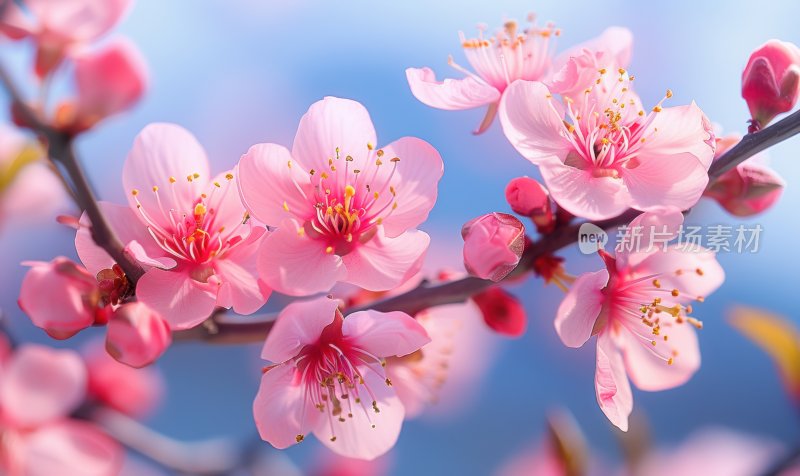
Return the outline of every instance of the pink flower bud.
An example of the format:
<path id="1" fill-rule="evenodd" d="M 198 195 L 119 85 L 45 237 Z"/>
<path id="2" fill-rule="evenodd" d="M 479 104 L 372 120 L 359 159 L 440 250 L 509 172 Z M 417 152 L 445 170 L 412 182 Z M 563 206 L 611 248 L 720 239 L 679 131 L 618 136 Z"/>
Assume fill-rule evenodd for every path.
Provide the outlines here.
<path id="1" fill-rule="evenodd" d="M 782 193 L 784 182 L 777 173 L 767 167 L 757 163 L 745 162 L 726 173 L 709 186 L 705 193 L 706 196 L 713 198 L 726 210 L 733 215 L 744 217 L 754 215 L 765 211 L 777 201 Z"/>
<path id="2" fill-rule="evenodd" d="M 776 115 L 791 110 L 796 103 L 800 92 L 800 49 L 794 44 L 777 40 L 770 40 L 752 53 L 742 76 L 742 95 L 748 105 L 755 129 L 766 126 Z"/>
<path id="3" fill-rule="evenodd" d="M 169 326 L 160 315 L 141 302 L 126 303 L 115 311 L 108 323 L 106 343 L 106 348 L 109 354 L 121 363 L 137 368 L 143 367 L 152 363 L 171 345 L 171 334 Z"/>
<path id="4" fill-rule="evenodd" d="M 511 180 L 508 184 L 505 191 L 507 201 L 514 212 L 522 216 L 529 217 L 536 225 L 538 230 L 545 233 L 551 231 L 554 224 L 553 216 L 549 194 L 546 188 L 537 181 L 527 176 L 523 176 Z"/>
<path id="5" fill-rule="evenodd" d="M 109 116 L 125 111 L 135 105 L 144 93 L 147 85 L 147 76 L 145 63 L 137 49 L 126 41 L 118 40 L 99 51 L 87 53 L 75 58 L 75 78 L 78 94 L 77 100 L 73 103 L 62 104 L 57 113 L 57 124 L 73 133 L 81 132 L 92 127 L 98 122 Z"/>
<path id="6" fill-rule="evenodd" d="M 32 267 L 26 274 L 22 282 L 18 303 L 20 307 L 30 318 L 34 325 L 43 329 L 52 337 L 58 339 L 65 339 L 94 324 L 100 296 L 95 278 L 83 267 L 64 257 L 58 257 L 50 262 L 27 262 L 22 264 Z"/>
<path id="7" fill-rule="evenodd" d="M 521 336 L 525 332 L 527 325 L 527 318 L 524 308 L 520 302 L 513 296 L 499 287 L 494 287 L 472 297 L 473 300 L 479 307 L 483 315 L 484 320 L 489 327 L 495 331 L 506 336 L 515 337 Z"/>
<path id="8" fill-rule="evenodd" d="M 142 417 L 148 415 L 159 403 L 163 397 L 164 387 L 163 377 L 155 367 L 136 369 L 120 363 L 113 359 L 103 347 L 102 341 L 93 340 L 83 352 L 88 371 L 89 379 L 88 391 L 92 398 L 103 404 L 134 417 Z"/>
<path id="9" fill-rule="evenodd" d="M 497 282 L 501 280 L 511 272 L 517 265 L 524 250 L 525 238 L 525 232 L 523 224 L 514 216 L 507 214 L 495 212 L 475 218 L 462 227 L 462 236 L 464 240 L 463 254 L 465 267 L 470 274 Z"/>

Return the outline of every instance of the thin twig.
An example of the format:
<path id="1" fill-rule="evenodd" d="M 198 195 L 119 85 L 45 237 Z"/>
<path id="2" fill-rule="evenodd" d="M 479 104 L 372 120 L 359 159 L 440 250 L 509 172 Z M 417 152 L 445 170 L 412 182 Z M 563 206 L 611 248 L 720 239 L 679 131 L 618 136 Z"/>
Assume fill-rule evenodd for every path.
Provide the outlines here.
<path id="1" fill-rule="evenodd" d="M 240 464 L 241 456 L 232 440 L 218 438 L 194 442 L 182 442 L 163 435 L 145 426 L 139 422 L 117 411 L 102 407 L 92 410 L 89 418 L 100 426 L 112 437 L 123 445 L 169 469 L 180 473 L 204 475 L 227 475 Z"/>
<path id="2" fill-rule="evenodd" d="M 63 171 L 56 167 L 65 183 L 72 183 L 72 190 L 68 190 L 75 199 L 78 206 L 86 212 L 92 224 L 91 235 L 96 244 L 107 252 L 123 269 L 133 284 L 144 274 L 141 266 L 124 252 L 124 246 L 100 210 L 94 193 L 91 188 L 75 155 L 72 136 L 49 125 L 24 101 L 20 92 L 4 67 L 0 64 L 0 81 L 9 94 L 15 114 L 32 130 L 38 134 L 46 143 L 49 157 L 53 162 L 62 166 Z M 62 176 L 65 171 L 66 177 Z"/>

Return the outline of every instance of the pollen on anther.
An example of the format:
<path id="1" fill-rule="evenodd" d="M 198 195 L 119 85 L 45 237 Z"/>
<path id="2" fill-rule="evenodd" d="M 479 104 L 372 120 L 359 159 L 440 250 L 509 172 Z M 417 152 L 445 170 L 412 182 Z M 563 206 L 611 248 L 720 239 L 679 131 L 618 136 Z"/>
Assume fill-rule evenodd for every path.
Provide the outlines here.
<path id="1" fill-rule="evenodd" d="M 220 183 L 215 181 L 213 184 L 215 187 L 220 188 L 221 186 L 221 184 Z"/>
<path id="2" fill-rule="evenodd" d="M 695 270 L 697 275 L 703 276 L 704 274 L 703 270 L 700 268 L 698 268 Z"/>
<path id="3" fill-rule="evenodd" d="M 674 289 L 671 291 L 671 295 L 674 297 L 677 297 L 679 295 L 679 291 L 678 289 Z"/>
<path id="4" fill-rule="evenodd" d="M 654 106 L 652 110 L 657 113 L 662 111 L 662 107 L 660 106 Z"/>
<path id="5" fill-rule="evenodd" d="M 152 189 L 153 192 L 157 192 L 159 190 L 158 186 L 153 186 Z"/>
<path id="6" fill-rule="evenodd" d="M 658 279 L 654 279 L 653 282 L 653 286 L 657 287 L 655 288 L 660 288 L 661 286 L 661 284 L 659 280 Z"/>
<path id="7" fill-rule="evenodd" d="M 225 176 L 226 179 L 230 181 L 231 179 L 232 181 L 234 177 L 233 174 L 229 173 L 228 172 Z"/>
<path id="8" fill-rule="evenodd" d="M 673 95 L 673 93 L 671 89 L 667 89 L 666 92 L 666 98 L 671 98 Z"/>
<path id="9" fill-rule="evenodd" d="M 138 189 L 133 189 L 131 192 L 131 193 L 133 196 L 137 196 L 139 193 Z"/>
<path id="10" fill-rule="evenodd" d="M 289 210 L 288 204 L 285 200 L 283 203 L 283 208 L 287 213 Z"/>
<path id="11" fill-rule="evenodd" d="M 304 435 L 300 434 L 299 434 L 295 436 L 296 442 L 297 443 L 299 443 L 304 440 Z"/>
<path id="12" fill-rule="evenodd" d="M 334 250 L 335 249 L 331 246 L 327 246 L 325 250 L 326 254 L 332 254 Z"/>
<path id="13" fill-rule="evenodd" d="M 177 179 L 176 181 L 175 177 L 171 176 L 169 178 L 169 182 L 173 184 L 176 183 Z"/>

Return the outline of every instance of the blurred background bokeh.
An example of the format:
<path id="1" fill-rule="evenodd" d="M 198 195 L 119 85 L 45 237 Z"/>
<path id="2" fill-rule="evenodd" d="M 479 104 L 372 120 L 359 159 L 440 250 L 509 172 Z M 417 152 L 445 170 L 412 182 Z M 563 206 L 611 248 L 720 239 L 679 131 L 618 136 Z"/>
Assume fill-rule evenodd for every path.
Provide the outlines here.
<path id="1" fill-rule="evenodd" d="M 437 147 L 446 162 L 437 205 L 423 229 L 432 235 L 431 267 L 460 267 L 460 225 L 481 213 L 509 210 L 502 192 L 509 178 L 538 174 L 506 141 L 497 123 L 481 137 L 470 133 L 482 117 L 482 111 L 447 112 L 426 107 L 411 95 L 403 72 L 407 66 L 430 66 L 442 77 L 456 74 L 447 65 L 448 54 L 465 65 L 457 31 L 472 35 L 478 22 L 497 28 L 507 17 L 521 19 L 534 10 L 541 21 L 553 20 L 563 31 L 556 44 L 559 50 L 591 38 L 610 25 L 628 26 L 635 36 L 632 70 L 645 105 L 659 101 L 667 87 L 673 90 L 672 106 L 694 101 L 726 132 L 745 132 L 748 113 L 739 93 L 741 71 L 751 50 L 772 37 L 800 44 L 799 2 L 658 2 L 470 1 L 334 2 L 251 0 L 171 1 L 139 0 L 117 31 L 137 43 L 148 63 L 152 86 L 135 111 L 107 121 L 78 141 L 79 154 L 103 199 L 123 201 L 120 171 L 135 134 L 148 122 L 173 121 L 191 130 L 206 148 L 216 170 L 233 166 L 250 145 L 260 142 L 291 144 L 298 120 L 312 102 L 329 95 L 360 100 L 372 114 L 381 145 L 405 135 L 419 136 Z M 532 278 L 511 288 L 529 310 L 528 334 L 514 341 L 491 336 L 487 348 L 476 346 L 473 383 L 438 404 L 459 409 L 444 416 L 407 421 L 391 458 L 392 474 L 488 474 L 541 437 L 547 411 L 558 406 L 570 410 L 585 433 L 594 456 L 612 467 L 621 457 L 614 431 L 596 404 L 594 390 L 594 346 L 569 350 L 559 342 L 551 323 L 563 293 Z M 635 414 L 646 420 L 654 445 L 674 445 L 702 426 L 725 426 L 790 444 L 800 439 L 800 422 L 768 357 L 724 322 L 726 311 L 736 304 L 746 304 L 781 313 L 800 325 L 800 227 L 797 212 L 800 201 L 800 137 L 769 149 L 770 162 L 788 184 L 781 201 L 768 212 L 745 222 L 764 227 L 758 253 L 723 253 L 718 257 L 727 272 L 726 284 L 694 312 L 706 324 L 700 335 L 703 365 L 693 379 L 681 388 L 657 393 L 635 391 Z M 185 440 L 227 435 L 245 443 L 257 437 L 250 412 L 260 373 L 259 348 L 176 343 L 158 363 L 168 382 L 168 398 L 147 423 L 165 434 Z M 23 260 L 75 255 L 70 230 L 54 224 L 21 227 L 6 222 L 0 232 L 1 305 L 16 338 L 74 347 L 94 333 L 89 330 L 69 342 L 54 342 L 29 322 L 16 305 Z M 737 225 L 743 221 L 725 214 L 714 202 L 704 200 L 690 213 L 691 223 Z M 296 464 L 308 469 L 321 454 L 317 442 L 309 440 L 285 452 Z M 571 273 L 600 268 L 600 259 L 570 249 L 562 252 Z M 31 56 L 24 46 L 2 44 L 2 57 L 21 73 Z M 1 97 L 0 109 L 8 111 L 6 97 Z M 282 300 L 274 298 L 267 307 L 275 308 Z"/>

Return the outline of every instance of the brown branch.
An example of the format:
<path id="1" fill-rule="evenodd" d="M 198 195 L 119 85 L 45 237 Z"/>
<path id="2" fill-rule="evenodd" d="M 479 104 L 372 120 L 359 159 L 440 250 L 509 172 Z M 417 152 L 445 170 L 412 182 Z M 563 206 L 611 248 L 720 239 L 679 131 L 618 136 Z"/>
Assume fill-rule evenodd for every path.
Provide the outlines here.
<path id="1" fill-rule="evenodd" d="M 92 224 L 91 235 L 96 244 L 103 249 L 122 267 L 129 279 L 134 284 L 144 274 L 141 266 L 124 252 L 124 246 L 111 227 L 99 208 L 97 200 L 81 167 L 74 152 L 73 137 L 49 125 L 24 101 L 20 92 L 4 67 L 0 64 L 0 81 L 9 94 L 14 112 L 21 121 L 40 136 L 47 146 L 48 156 L 53 162 L 62 166 L 64 171 L 56 167 L 65 183 L 72 183 L 72 190 L 68 190 L 75 199 L 78 206 L 86 212 Z M 66 177 L 62 176 L 65 171 Z"/>
<path id="2" fill-rule="evenodd" d="M 461 302 L 499 283 L 473 277 L 466 278 L 435 285 L 424 283 L 403 294 L 382 299 L 363 305 L 347 309 L 346 313 L 369 309 L 380 311 L 404 311 L 412 315 L 426 308 Z M 744 137 L 741 142 L 732 148 L 714 162 L 709 171 L 710 182 L 757 153 L 800 133 L 800 110 L 770 126 Z M 214 343 L 251 343 L 263 341 L 272 325 L 275 317 L 271 315 L 250 318 L 256 320 L 209 320 L 214 324 L 175 333 L 176 340 L 201 340 Z M 576 242 L 581 222 L 562 226 L 542 237 L 526 249 L 517 268 L 506 280 L 530 271 L 536 258 L 553 253 Z M 617 217 L 593 224 L 605 229 L 611 229 L 629 222 L 641 212 L 630 209 Z"/>

